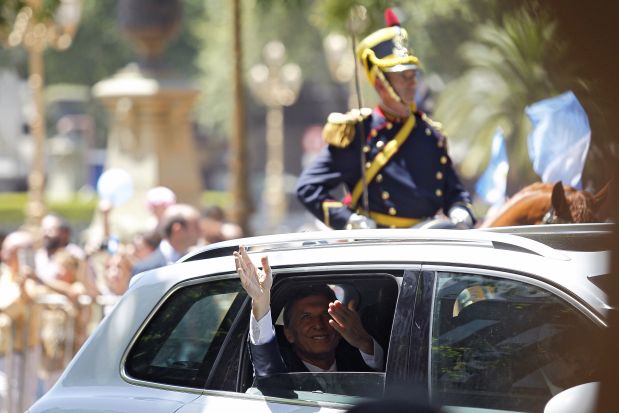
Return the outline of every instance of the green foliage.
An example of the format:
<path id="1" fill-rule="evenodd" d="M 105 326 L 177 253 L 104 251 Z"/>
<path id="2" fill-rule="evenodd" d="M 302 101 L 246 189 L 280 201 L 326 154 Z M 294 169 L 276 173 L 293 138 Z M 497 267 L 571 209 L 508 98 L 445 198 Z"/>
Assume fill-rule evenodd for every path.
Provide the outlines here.
<path id="1" fill-rule="evenodd" d="M 0 0 L 0 37 L 4 40 L 11 31 L 16 17 L 20 10 L 27 6 L 28 2 L 24 0 Z M 60 0 L 43 0 L 40 7 L 37 11 L 34 17 L 39 21 L 46 21 L 52 19 L 56 10 L 60 4 Z"/>
<path id="2" fill-rule="evenodd" d="M 322 51 L 322 38 L 315 28 L 308 23 L 306 16 L 306 7 L 301 3 L 293 8 L 285 1 L 267 3 L 254 0 L 242 1 L 242 33 L 244 73 L 248 73 L 250 67 L 262 61 L 262 50 L 264 45 L 271 40 L 280 40 L 286 45 L 286 61 L 296 63 L 303 69 L 303 78 L 307 81 L 323 81 L 329 77 L 325 64 L 320 62 L 324 59 Z M 195 36 L 200 39 L 200 51 L 196 62 L 202 73 L 199 80 L 199 87 L 202 92 L 198 112 L 199 120 L 219 136 L 224 136 L 229 129 L 233 112 L 232 89 L 233 63 L 231 4 L 225 0 L 212 0 L 207 3 L 201 18 L 195 21 L 191 26 Z M 247 91 L 247 103 L 256 104 Z M 249 106 L 250 111 L 256 106 Z"/>
<path id="3" fill-rule="evenodd" d="M 54 212 L 61 215 L 74 225 L 82 227 L 91 221 L 96 207 L 96 200 L 93 198 L 82 198 L 77 196 L 70 200 L 65 202 L 52 202 L 48 203 L 47 207 L 50 212 Z M 7 228 L 14 229 L 25 223 L 25 210 L 28 197 L 28 193 L 0 193 L 0 228 Z"/>
<path id="4" fill-rule="evenodd" d="M 98 202 L 96 197 L 86 197 L 74 196 L 71 200 L 60 202 L 48 202 L 47 207 L 50 212 L 54 212 L 60 214 L 76 226 L 83 227 L 92 220 Z M 28 198 L 28 193 L 18 193 L 6 192 L 0 194 L 0 229 L 4 229 L 8 228 L 13 229 L 18 227 L 25 222 L 25 211 Z M 230 208 L 233 202 L 231 194 L 227 192 L 211 191 L 204 191 L 201 197 L 201 203 L 203 207 L 216 205 L 226 209 Z"/>
<path id="5" fill-rule="evenodd" d="M 448 133 L 456 144 L 460 142 L 468 147 L 468 155 L 460 166 L 465 177 L 471 178 L 480 175 L 486 164 L 479 159 L 489 159 L 493 133 L 498 126 L 504 129 L 507 142 L 511 180 L 518 181 L 517 186 L 536 180 L 528 158 L 526 138 L 529 127 L 524 111 L 525 107 L 539 100 L 559 93 L 549 68 L 548 57 L 560 58 L 562 50 L 556 35 L 555 24 L 550 17 L 529 8 L 522 8 L 504 16 L 500 24 L 489 22 L 475 28 L 473 41 L 466 42 L 459 48 L 460 54 L 469 67 L 461 76 L 449 84 L 440 96 L 436 108 L 436 117 L 442 120 Z"/>

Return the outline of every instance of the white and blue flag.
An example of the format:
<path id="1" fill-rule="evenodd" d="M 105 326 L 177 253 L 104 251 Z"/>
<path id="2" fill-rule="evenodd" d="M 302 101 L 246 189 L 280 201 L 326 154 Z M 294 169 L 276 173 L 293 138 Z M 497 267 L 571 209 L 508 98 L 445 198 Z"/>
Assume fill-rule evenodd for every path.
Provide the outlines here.
<path id="1" fill-rule="evenodd" d="M 529 155 L 534 170 L 540 177 L 544 183 L 553 183 L 560 181 L 582 190 L 582 174 L 591 138 L 591 131 L 587 115 L 573 92 L 569 91 L 558 96 L 540 101 L 529 106 L 525 110 L 532 124 L 532 130 L 528 138 L 528 147 Z"/>
<path id="2" fill-rule="evenodd" d="M 501 128 L 497 128 L 493 137 L 490 160 L 486 169 L 479 179 L 476 185 L 476 193 L 485 202 L 493 206 L 499 206 L 505 201 L 506 193 L 507 176 L 509 168 L 504 132 Z"/>

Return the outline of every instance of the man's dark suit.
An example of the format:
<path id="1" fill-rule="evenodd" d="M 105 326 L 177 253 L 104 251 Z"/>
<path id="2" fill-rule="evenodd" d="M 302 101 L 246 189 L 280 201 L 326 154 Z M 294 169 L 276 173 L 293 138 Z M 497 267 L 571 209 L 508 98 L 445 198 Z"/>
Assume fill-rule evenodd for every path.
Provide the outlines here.
<path id="1" fill-rule="evenodd" d="M 137 262 L 133 267 L 132 271 L 132 275 L 138 274 L 142 272 L 157 268 L 167 265 L 167 260 L 160 249 L 157 248 L 149 255 L 142 260 Z"/>
<path id="2" fill-rule="evenodd" d="M 277 374 L 292 372 L 307 372 L 309 371 L 293 350 L 290 345 L 285 345 L 279 346 L 276 336 L 270 341 L 261 345 L 254 345 L 250 343 L 250 352 L 256 378 L 267 377 Z M 338 371 L 342 371 L 369 372 L 373 371 L 370 367 L 366 365 L 358 349 L 354 348 L 342 338 L 336 350 L 336 359 Z"/>

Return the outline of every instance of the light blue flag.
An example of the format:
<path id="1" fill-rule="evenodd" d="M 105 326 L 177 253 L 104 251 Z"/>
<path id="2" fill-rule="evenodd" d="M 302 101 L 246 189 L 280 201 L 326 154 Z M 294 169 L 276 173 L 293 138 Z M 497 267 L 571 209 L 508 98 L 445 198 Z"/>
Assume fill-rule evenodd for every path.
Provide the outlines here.
<path id="1" fill-rule="evenodd" d="M 540 101 L 524 109 L 532 124 L 532 130 L 528 138 L 528 146 L 529 156 L 535 171 L 545 183 L 554 183 L 560 180 L 578 189 L 582 189 L 582 173 L 590 143 L 591 131 L 587 115 L 573 92 L 569 91 L 558 96 Z"/>
<path id="2" fill-rule="evenodd" d="M 506 190 L 507 176 L 509 168 L 506 145 L 502 128 L 497 128 L 492 140 L 491 156 L 488 165 L 486 169 L 479 179 L 476 185 L 476 193 L 485 202 L 493 206 L 498 206 L 504 202 L 506 195 Z"/>

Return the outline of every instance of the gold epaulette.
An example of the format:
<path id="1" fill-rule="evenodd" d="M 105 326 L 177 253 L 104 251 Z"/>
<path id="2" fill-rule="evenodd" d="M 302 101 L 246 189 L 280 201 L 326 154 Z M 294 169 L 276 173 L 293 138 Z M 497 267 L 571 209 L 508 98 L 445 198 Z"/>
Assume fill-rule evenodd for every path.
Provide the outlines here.
<path id="1" fill-rule="evenodd" d="M 428 116 L 424 113 L 421 116 L 422 120 L 423 120 L 440 133 L 445 137 L 447 136 L 445 131 L 444 130 L 442 123 L 433 120 Z"/>
<path id="2" fill-rule="evenodd" d="M 324 141 L 328 144 L 340 148 L 344 148 L 350 145 L 355 136 L 355 125 L 371 115 L 372 110 L 368 108 L 363 108 L 361 109 L 354 109 L 346 113 L 339 113 L 335 112 L 330 114 L 324 127 L 322 133 Z"/>

